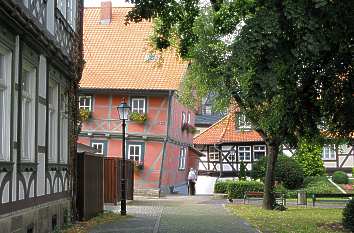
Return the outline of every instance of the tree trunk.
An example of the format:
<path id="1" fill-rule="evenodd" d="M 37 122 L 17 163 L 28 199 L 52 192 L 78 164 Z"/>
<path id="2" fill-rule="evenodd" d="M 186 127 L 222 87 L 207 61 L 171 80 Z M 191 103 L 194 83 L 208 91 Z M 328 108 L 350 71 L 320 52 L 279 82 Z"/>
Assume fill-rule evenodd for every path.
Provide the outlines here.
<path id="1" fill-rule="evenodd" d="M 280 143 L 276 141 L 273 140 L 268 143 L 267 142 L 268 150 L 268 155 L 266 173 L 265 178 L 264 195 L 263 204 L 263 208 L 269 210 L 273 209 L 275 202 L 275 200 L 273 192 L 275 181 L 275 164 L 277 160 L 279 149 Z"/>

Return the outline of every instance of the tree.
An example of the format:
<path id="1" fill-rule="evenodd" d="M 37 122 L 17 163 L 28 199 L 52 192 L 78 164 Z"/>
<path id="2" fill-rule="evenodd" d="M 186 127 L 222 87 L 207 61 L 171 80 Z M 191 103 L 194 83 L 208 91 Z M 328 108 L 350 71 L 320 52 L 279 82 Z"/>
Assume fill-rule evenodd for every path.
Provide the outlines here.
<path id="1" fill-rule="evenodd" d="M 321 157 L 322 155 L 322 146 L 314 142 L 310 142 L 306 139 L 302 139 L 299 143 L 299 145 L 294 155 L 294 159 L 300 164 L 304 172 L 305 177 L 306 176 L 320 176 L 324 174 L 325 170 L 324 163 Z"/>
<path id="2" fill-rule="evenodd" d="M 232 1 L 212 0 L 210 6 L 201 7 L 197 0 L 163 0 L 157 1 L 141 0 L 136 2 L 136 7 L 128 14 L 128 19 L 138 22 L 143 19 L 157 18 L 155 25 L 155 33 L 152 40 L 158 49 L 164 49 L 170 46 L 176 47 L 183 58 L 191 60 L 191 68 L 185 86 L 195 89 L 200 95 L 211 90 L 225 103 L 234 98 L 255 128 L 263 137 L 268 147 L 268 156 L 265 182 L 263 207 L 270 210 L 273 206 L 274 170 L 280 144 L 287 143 L 293 146 L 301 136 L 316 137 L 320 134 L 319 125 L 325 125 L 327 130 L 339 136 L 347 137 L 354 128 L 354 123 L 351 119 L 354 109 L 353 91 L 354 87 L 353 70 L 353 43 L 354 27 L 352 16 L 354 9 L 354 2 L 350 0 L 337 1 L 321 0 L 302 0 L 298 1 L 282 0 L 238 0 Z"/>

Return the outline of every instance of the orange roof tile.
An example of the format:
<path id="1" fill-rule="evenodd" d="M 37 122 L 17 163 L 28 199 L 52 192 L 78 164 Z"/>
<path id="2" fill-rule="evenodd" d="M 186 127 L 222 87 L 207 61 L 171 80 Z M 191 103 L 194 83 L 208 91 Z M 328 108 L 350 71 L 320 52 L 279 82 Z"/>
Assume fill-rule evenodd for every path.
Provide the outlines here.
<path id="1" fill-rule="evenodd" d="M 131 8 L 112 7 L 112 22 L 107 25 L 100 24 L 100 8 L 86 8 L 84 11 L 84 58 L 86 62 L 84 68 L 83 75 L 80 84 L 81 88 L 104 89 L 134 89 L 157 90 L 178 90 L 187 68 L 187 64 L 179 59 L 171 49 L 163 53 L 163 62 L 159 65 L 154 61 L 146 61 L 146 57 L 150 54 L 150 49 L 148 45 L 149 37 L 153 30 L 153 23 L 146 21 L 139 23 L 124 24 L 125 17 Z"/>
<path id="2" fill-rule="evenodd" d="M 243 130 L 245 131 L 236 130 L 236 122 L 235 111 L 231 111 L 228 115 L 223 118 L 210 127 L 200 134 L 193 138 L 193 144 L 198 145 L 209 145 L 226 143 L 247 142 L 258 142 L 263 140 L 259 133 L 253 130 Z M 234 110 L 238 110 L 239 108 L 235 106 Z"/>

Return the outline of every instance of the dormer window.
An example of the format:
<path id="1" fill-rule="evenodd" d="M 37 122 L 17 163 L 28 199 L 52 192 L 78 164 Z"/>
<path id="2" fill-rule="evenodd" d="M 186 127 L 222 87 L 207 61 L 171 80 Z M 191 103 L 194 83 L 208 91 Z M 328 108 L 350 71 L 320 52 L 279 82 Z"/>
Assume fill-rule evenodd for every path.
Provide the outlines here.
<path id="1" fill-rule="evenodd" d="M 238 121 L 238 125 L 237 128 L 242 130 L 247 129 L 251 129 L 251 124 L 247 119 L 244 113 L 239 113 L 237 116 Z"/>

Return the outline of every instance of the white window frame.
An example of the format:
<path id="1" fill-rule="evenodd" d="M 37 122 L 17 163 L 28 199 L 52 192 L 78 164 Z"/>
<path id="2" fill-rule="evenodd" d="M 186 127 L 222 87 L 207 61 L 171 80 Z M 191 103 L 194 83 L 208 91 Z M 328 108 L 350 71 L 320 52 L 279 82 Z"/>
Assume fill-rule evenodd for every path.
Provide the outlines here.
<path id="1" fill-rule="evenodd" d="M 239 161 L 251 161 L 251 146 L 239 146 L 238 149 L 238 157 Z M 249 156 L 246 156 L 246 154 L 247 152 Z M 243 155 L 241 154 L 244 153 Z M 249 157 L 248 159 L 246 158 Z"/>
<path id="2" fill-rule="evenodd" d="M 133 112 L 137 112 L 141 114 L 145 114 L 146 110 L 145 112 L 146 106 L 146 99 L 144 98 L 132 98 L 131 101 L 131 111 Z M 134 107 L 134 102 L 137 101 L 138 108 Z M 143 106 L 140 106 L 140 101 L 143 101 Z"/>
<path id="3" fill-rule="evenodd" d="M 85 109 L 89 111 L 92 111 L 92 96 L 79 96 L 79 108 L 81 109 Z M 85 103 L 83 104 L 81 104 L 81 100 L 84 99 L 85 99 Z M 86 101 L 87 100 L 89 100 L 89 104 L 87 106 Z"/>
<path id="4" fill-rule="evenodd" d="M 11 81 L 12 53 L 7 49 L 0 44 L 0 54 L 3 59 L 3 74 L 0 74 L 2 76 L 0 79 L 0 102 L 2 99 L 2 103 L 0 103 L 0 114 L 0 161 L 10 161 L 10 120 L 11 86 Z"/>
<path id="5" fill-rule="evenodd" d="M 324 145 L 322 151 L 322 160 L 336 160 L 337 154 L 336 155 L 335 145 Z"/>
<path id="6" fill-rule="evenodd" d="M 58 124 L 58 90 L 59 84 L 52 80 L 49 80 L 49 87 L 48 92 L 49 97 L 48 101 L 49 109 L 49 120 L 48 118 L 49 126 L 49 139 L 48 152 L 49 150 L 48 160 L 51 164 L 57 162 L 58 156 Z"/>
<path id="7" fill-rule="evenodd" d="M 92 142 L 91 145 L 91 147 L 96 148 L 94 149 L 98 150 L 98 152 L 94 154 L 104 155 L 105 145 L 105 143 L 103 142 Z M 99 151 L 99 146 L 101 146 L 101 151 Z"/>
<path id="8" fill-rule="evenodd" d="M 60 118 L 60 149 L 59 162 L 62 163 L 67 163 L 68 159 L 68 108 L 68 95 L 66 90 L 62 87 L 60 89 L 60 106 L 59 110 Z"/>
<path id="9" fill-rule="evenodd" d="M 239 113 L 237 116 L 238 128 L 242 130 L 247 130 L 251 129 L 252 125 L 251 124 L 246 118 L 245 114 L 243 113 Z"/>
<path id="10" fill-rule="evenodd" d="M 254 145 L 253 148 L 253 156 L 254 160 L 260 160 L 256 158 L 255 154 L 258 152 L 264 152 L 264 158 L 266 155 L 266 146 L 264 145 Z M 263 147 L 265 149 L 260 149 L 259 147 Z"/>
<path id="11" fill-rule="evenodd" d="M 220 157 L 219 159 L 220 154 L 217 148 L 213 146 L 210 146 L 209 149 L 209 161 L 219 161 Z"/>
<path id="12" fill-rule="evenodd" d="M 186 113 L 184 112 L 182 112 L 182 120 L 181 118 L 182 122 L 182 127 L 186 122 Z"/>
<path id="13" fill-rule="evenodd" d="M 180 152 L 179 160 L 179 164 L 178 169 L 181 170 L 185 170 L 186 166 L 186 160 L 187 148 L 185 147 L 181 147 Z"/>
<path id="14" fill-rule="evenodd" d="M 130 159 L 134 161 L 138 161 L 139 163 L 142 162 L 142 145 L 138 144 L 129 144 L 128 147 L 128 159 Z M 136 148 L 139 148 L 139 154 L 135 154 Z M 131 154 L 131 150 L 129 149 L 133 148 L 134 154 Z M 135 159 L 138 158 L 138 160 Z"/>
<path id="15" fill-rule="evenodd" d="M 22 120 L 21 125 L 22 129 L 21 142 L 21 161 L 34 162 L 35 147 L 34 142 L 35 144 L 35 113 L 36 91 L 36 73 L 37 71 L 35 67 L 31 65 L 25 59 L 23 63 L 22 80 L 22 94 L 21 98 L 22 112 Z M 28 90 L 24 89 L 27 79 L 30 79 L 28 85 Z M 26 72 L 26 77 L 24 77 L 24 72 Z M 28 121 L 26 121 L 26 116 L 27 118 Z M 28 108 L 26 111 L 26 106 Z"/>
<path id="16" fill-rule="evenodd" d="M 188 112 L 187 119 L 187 123 L 190 124 L 191 122 L 191 114 L 192 113 Z"/>

